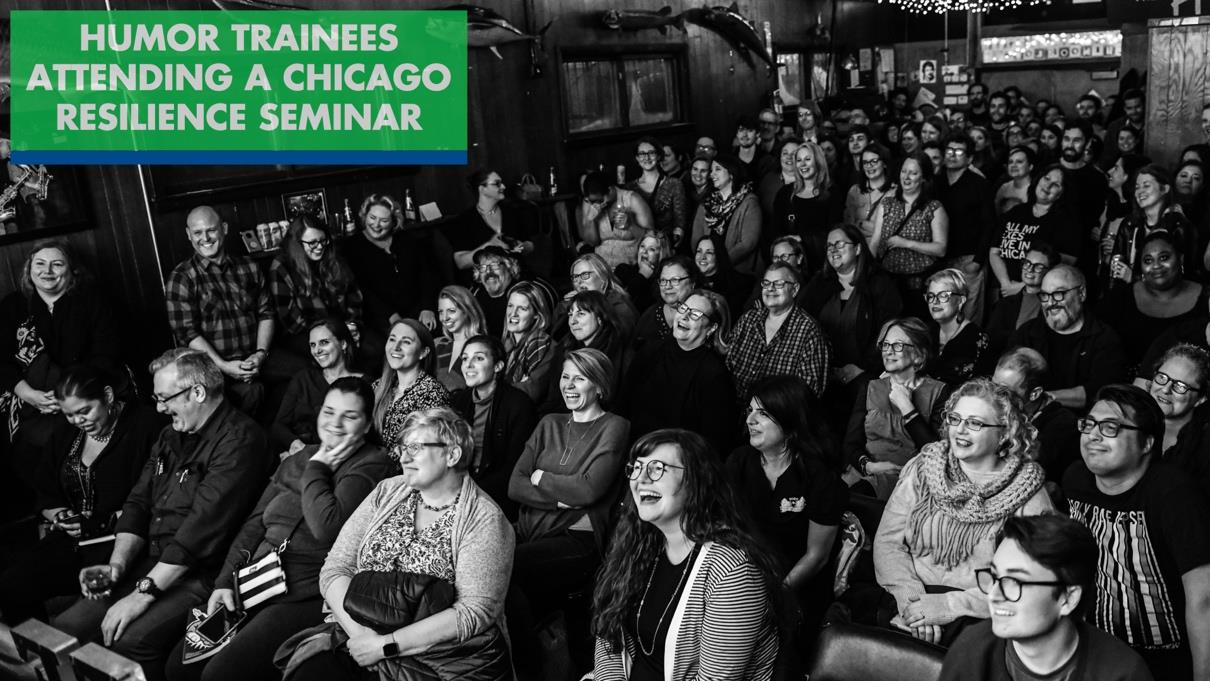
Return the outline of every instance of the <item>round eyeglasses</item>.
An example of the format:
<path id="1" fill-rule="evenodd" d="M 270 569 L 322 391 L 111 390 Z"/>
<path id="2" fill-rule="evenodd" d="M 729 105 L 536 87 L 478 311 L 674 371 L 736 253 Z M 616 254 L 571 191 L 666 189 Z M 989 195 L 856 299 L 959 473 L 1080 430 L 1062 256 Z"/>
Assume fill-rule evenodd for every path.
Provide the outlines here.
<path id="1" fill-rule="evenodd" d="M 628 479 L 633 480 L 639 480 L 642 476 L 645 469 L 647 478 L 653 482 L 657 481 L 662 478 L 667 469 L 673 468 L 684 470 L 685 467 L 666 463 L 662 461 L 653 459 L 646 462 L 645 464 L 637 461 L 629 463 L 624 466 L 624 472 Z"/>
<path id="2" fill-rule="evenodd" d="M 963 295 L 959 292 L 955 291 L 942 291 L 936 293 L 928 292 L 924 293 L 923 296 L 926 303 L 930 304 L 938 302 L 944 304 L 949 302 L 952 297 Z"/>
<path id="3" fill-rule="evenodd" d="M 1066 582 L 1052 581 L 1028 581 L 1009 576 L 997 576 L 991 568 L 980 568 L 975 571 L 977 584 L 981 592 L 990 595 L 997 585 L 1003 598 L 1010 602 L 1018 602 L 1022 595 L 1024 586 L 1068 586 Z"/>

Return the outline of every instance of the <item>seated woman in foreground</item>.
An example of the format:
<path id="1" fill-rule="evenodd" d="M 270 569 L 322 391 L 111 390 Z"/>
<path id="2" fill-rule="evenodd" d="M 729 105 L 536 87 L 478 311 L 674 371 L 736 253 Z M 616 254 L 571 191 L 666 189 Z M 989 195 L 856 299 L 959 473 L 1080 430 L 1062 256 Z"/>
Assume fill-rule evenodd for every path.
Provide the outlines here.
<path id="1" fill-rule="evenodd" d="M 606 560 L 597 580 L 594 596 L 593 629 L 597 636 L 594 677 L 599 681 L 649 681 L 659 679 L 770 679 L 778 652 L 780 578 L 772 559 L 747 531 L 717 456 L 700 436 L 685 430 L 665 429 L 645 435 L 632 448 L 626 468 L 629 488 Z"/>
<path id="2" fill-rule="evenodd" d="M 948 645 L 967 622 L 989 617 L 988 603 L 976 584 L 975 569 L 988 566 L 994 551 L 994 538 L 1006 518 L 1015 515 L 1034 515 L 1055 509 L 1043 486 L 1045 474 L 1036 461 L 1036 434 L 1010 391 L 985 379 L 975 379 L 959 387 L 946 403 L 943 440 L 927 445 L 905 466 L 884 511 L 874 543 L 876 581 L 894 598 L 898 613 L 890 623 L 925 641 Z"/>

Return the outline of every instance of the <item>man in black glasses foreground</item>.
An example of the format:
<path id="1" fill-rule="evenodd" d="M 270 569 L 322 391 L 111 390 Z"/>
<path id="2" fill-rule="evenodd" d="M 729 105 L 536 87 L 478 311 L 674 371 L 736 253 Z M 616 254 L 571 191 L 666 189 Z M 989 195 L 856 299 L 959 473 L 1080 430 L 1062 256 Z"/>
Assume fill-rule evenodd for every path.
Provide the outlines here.
<path id="1" fill-rule="evenodd" d="M 942 667 L 941 681 L 1019 681 L 1039 679 L 1117 681 L 1150 681 L 1152 676 L 1139 656 L 1113 637 L 1085 622 L 1082 617 L 1094 601 L 1098 548 L 1093 535 L 1079 523 L 1056 514 L 1007 518 L 997 537 L 997 547 L 990 567 L 976 571 L 978 587 L 986 594 L 991 617 L 965 631 L 950 649 Z"/>
<path id="2" fill-rule="evenodd" d="M 1072 465 L 1063 478 L 1063 489 L 1070 502 L 1070 515 L 1091 530 L 1099 546 L 1096 601 L 1089 618 L 1097 626 L 1124 641 L 1143 657 L 1156 679 L 1179 681 L 1210 679 L 1210 510 L 1188 475 L 1159 458 L 1164 432 L 1164 415 L 1149 393 L 1132 385 L 1110 385 L 1101 389 L 1089 414 L 1079 420 L 1081 462 Z"/>
<path id="3" fill-rule="evenodd" d="M 1038 295 L 1042 314 L 1017 329 L 1009 339 L 1008 347 L 1020 346 L 1032 348 L 1048 359 L 1050 368 L 1043 382 L 1044 389 L 1060 404 L 1082 412 L 1086 407 L 1089 399 L 1101 386 L 1125 379 L 1125 357 L 1120 339 L 1115 331 L 1095 318 L 1085 306 L 1086 294 L 1085 278 L 1079 270 L 1069 265 L 1058 265 L 1045 274 Z"/>

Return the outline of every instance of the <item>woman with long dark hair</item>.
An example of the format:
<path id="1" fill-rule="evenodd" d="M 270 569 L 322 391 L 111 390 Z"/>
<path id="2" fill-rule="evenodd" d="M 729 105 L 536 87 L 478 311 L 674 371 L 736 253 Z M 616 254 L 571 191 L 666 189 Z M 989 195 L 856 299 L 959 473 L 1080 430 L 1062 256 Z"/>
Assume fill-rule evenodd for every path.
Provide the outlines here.
<path id="1" fill-rule="evenodd" d="M 445 407 L 449 402 L 449 393 L 433 376 L 435 365 L 435 344 L 427 329 L 416 319 L 403 319 L 391 326 L 386 345 L 381 377 L 373 383 L 375 402 L 373 410 L 374 425 L 382 442 L 391 443 L 396 441 L 406 418 L 415 411 Z"/>
<path id="2" fill-rule="evenodd" d="M 1120 156 L 1107 170 L 1107 185 L 1105 207 L 1101 217 L 1097 259 L 1098 263 L 1098 272 L 1107 273 L 1117 235 L 1123 223 L 1134 212 L 1134 185 L 1137 171 L 1151 163 L 1147 157 L 1135 154 Z"/>
<path id="3" fill-rule="evenodd" d="M 894 186 L 894 182 L 891 178 L 890 158 L 885 149 L 876 145 L 869 145 L 860 154 L 861 173 L 854 185 L 849 188 L 846 200 L 844 214 L 844 223 L 857 226 L 861 229 L 867 244 L 873 235 L 873 217 L 878 207 Z"/>
<path id="4" fill-rule="evenodd" d="M 899 184 L 894 194 L 882 201 L 874 216 L 874 235 L 869 245 L 871 251 L 889 274 L 893 275 L 899 286 L 905 309 L 924 315 L 923 297 L 924 276 L 937 260 L 945 256 L 948 239 L 948 216 L 940 201 L 933 197 L 934 166 L 927 156 L 922 154 L 904 159 L 900 167 Z"/>
<path id="5" fill-rule="evenodd" d="M 661 261 L 656 270 L 656 282 L 658 286 L 659 301 L 644 310 L 636 323 L 634 337 L 631 342 L 634 351 L 641 350 L 644 345 L 661 341 L 671 336 L 677 310 L 693 290 L 701 285 L 701 274 L 691 257 L 677 254 Z"/>
<path id="6" fill-rule="evenodd" d="M 653 217 L 655 230 L 666 235 L 670 239 L 678 240 L 684 237 L 691 217 L 688 211 L 684 185 L 675 179 L 664 175 L 660 165 L 661 147 L 657 141 L 649 137 L 643 137 L 637 143 L 635 149 L 635 158 L 642 172 L 638 178 L 627 184 L 626 188 L 634 191 L 649 205 Z"/>
<path id="7" fill-rule="evenodd" d="M 750 533 L 717 455 L 698 434 L 683 430 L 666 429 L 647 434 L 632 447 L 626 469 L 629 487 L 605 562 L 596 580 L 592 626 L 596 639 L 595 678 L 599 681 L 634 681 L 640 679 L 770 679 L 779 647 L 777 610 L 782 580 L 773 558 Z"/>
<path id="8" fill-rule="evenodd" d="M 1151 163 L 1135 173 L 1134 209 L 1118 230 L 1111 252 L 1109 274 L 1112 285 L 1124 285 L 1138 280 L 1142 275 L 1142 242 L 1153 231 L 1164 230 L 1170 232 L 1180 245 L 1183 256 L 1182 264 L 1187 275 L 1196 275 L 1204 270 L 1202 253 L 1197 251 L 1198 239 L 1195 229 L 1178 206 L 1170 174 L 1163 167 Z"/>
<path id="9" fill-rule="evenodd" d="M 282 456 L 294 454 L 305 446 L 319 443 L 319 435 L 316 429 L 316 417 L 331 384 L 344 376 L 361 376 L 353 368 L 355 345 L 348 326 L 331 318 L 312 323 L 309 330 L 309 354 L 314 361 L 305 369 L 293 376 L 287 386 L 279 409 L 269 430 L 270 443 Z"/>
<path id="10" fill-rule="evenodd" d="M 828 426 L 822 405 L 800 378 L 776 375 L 754 384 L 746 420 L 748 443 L 731 453 L 725 468 L 742 504 L 753 513 L 756 531 L 777 561 L 784 581 L 797 598 L 804 617 L 803 634 L 812 640 L 833 597 L 833 573 L 826 569 L 834 557 L 839 526 L 847 504 L 848 492 L 839 475 L 839 446 Z"/>
<path id="11" fill-rule="evenodd" d="M 1053 164 L 1043 169 L 1031 186 L 1028 202 L 1010 209 L 1002 219 L 989 250 L 990 268 L 998 281 L 1002 297 L 1012 295 L 1024 288 L 1020 270 L 1033 241 L 1044 241 L 1059 251 L 1064 262 L 1073 264 L 1082 251 L 1083 236 L 1074 224 L 1074 219 L 1063 199 L 1065 194 L 1066 172 L 1061 164 Z"/>
<path id="12" fill-rule="evenodd" d="M 362 296 L 349 266 L 337 253 L 327 230 L 312 217 L 302 216 L 292 221 L 279 253 L 270 266 L 268 284 L 276 312 L 279 331 L 274 344 L 286 350 L 298 364 L 304 365 L 309 355 L 309 330 L 314 323 L 326 319 L 334 319 L 349 325 L 356 339 L 362 312 Z"/>
<path id="13" fill-rule="evenodd" d="M 451 392 L 466 387 L 461 375 L 460 363 L 463 347 L 467 339 L 473 336 L 487 333 L 487 324 L 484 312 L 471 292 L 463 286 L 445 286 L 438 295 L 437 306 L 438 319 L 441 330 L 441 336 L 435 340 L 436 358 L 436 378 Z"/>
<path id="14" fill-rule="evenodd" d="M 715 234 L 723 237 L 728 253 L 736 269 L 745 272 L 753 272 L 763 223 L 759 202 L 745 173 L 743 164 L 736 157 L 726 154 L 721 154 L 713 159 L 710 177 L 714 191 L 707 195 L 698 209 L 693 224 L 692 237 L 695 241 L 705 234 Z"/>
<path id="15" fill-rule="evenodd" d="M 745 310 L 745 303 L 753 287 L 753 277 L 736 271 L 732 266 L 722 239 L 716 235 L 705 235 L 695 240 L 693 247 L 694 263 L 702 274 L 703 287 L 721 295 L 727 302 L 733 318 L 738 317 Z"/>

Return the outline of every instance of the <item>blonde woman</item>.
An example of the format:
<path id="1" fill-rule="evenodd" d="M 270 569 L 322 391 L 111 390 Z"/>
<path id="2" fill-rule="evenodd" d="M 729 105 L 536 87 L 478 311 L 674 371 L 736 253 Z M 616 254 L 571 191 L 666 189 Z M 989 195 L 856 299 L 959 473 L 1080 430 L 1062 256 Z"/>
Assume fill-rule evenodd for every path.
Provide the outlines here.
<path id="1" fill-rule="evenodd" d="M 435 340 L 435 378 L 450 392 L 466 387 L 461 374 L 461 355 L 465 343 L 468 338 L 485 333 L 487 327 L 484 312 L 470 291 L 462 286 L 451 285 L 443 288 L 437 297 L 437 313 L 442 335 Z"/>

